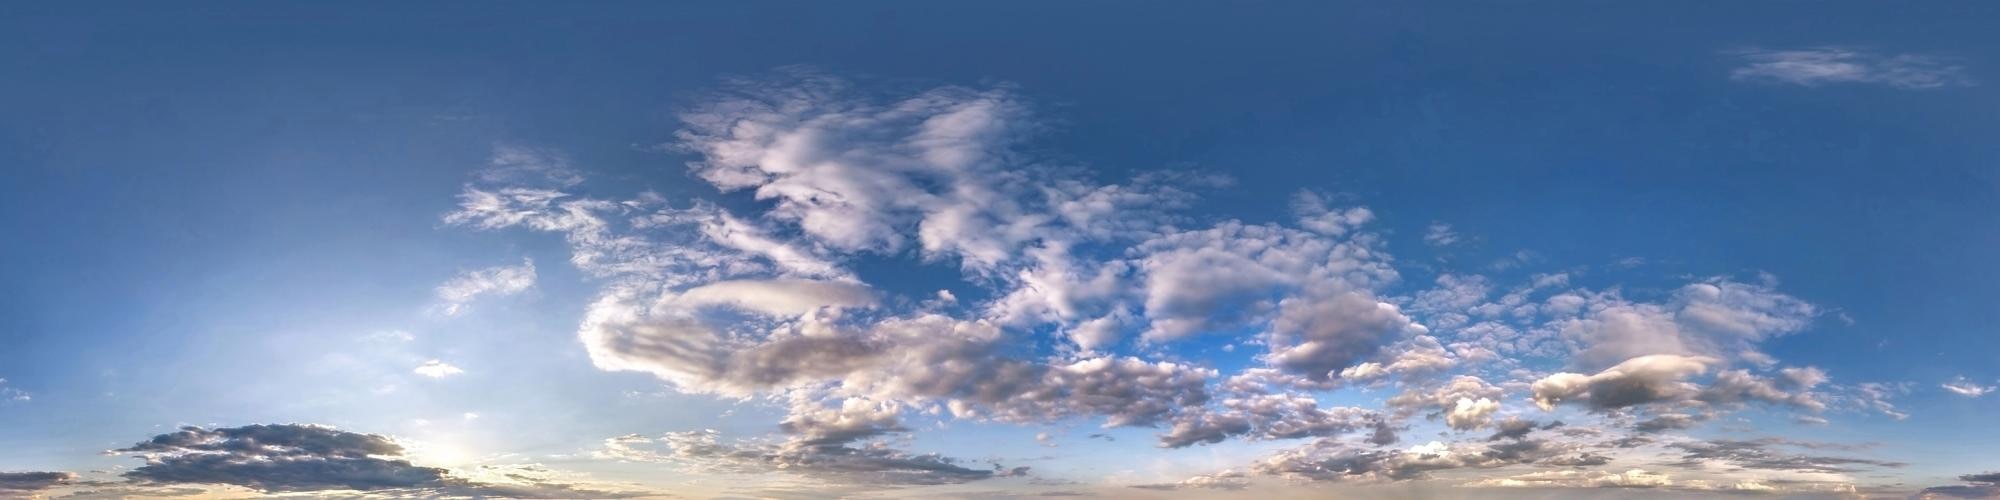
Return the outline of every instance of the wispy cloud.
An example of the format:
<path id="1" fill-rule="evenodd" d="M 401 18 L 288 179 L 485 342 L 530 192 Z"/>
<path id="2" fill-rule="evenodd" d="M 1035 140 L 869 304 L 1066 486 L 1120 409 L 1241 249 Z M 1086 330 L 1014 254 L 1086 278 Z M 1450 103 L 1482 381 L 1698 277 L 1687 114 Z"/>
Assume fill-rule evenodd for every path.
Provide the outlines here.
<path id="1" fill-rule="evenodd" d="M 482 296 L 490 295 L 499 296 L 513 295 L 527 290 L 535 284 L 537 276 L 532 260 L 524 259 L 520 266 L 499 266 L 464 272 L 436 288 L 436 294 L 440 301 L 439 308 L 447 316 L 461 314 L 471 302 Z"/>
<path id="2" fill-rule="evenodd" d="M 1965 74 L 1964 68 L 1946 57 L 1911 53 L 1885 54 L 1866 50 L 1830 47 L 1784 50 L 1756 48 L 1730 51 L 1730 55 L 1740 58 L 1745 64 L 1731 71 L 1731 78 L 1737 81 L 1770 84 L 1786 84 L 1812 87 L 1830 84 L 1875 84 L 1904 89 L 1923 89 L 1956 86 L 1970 86 L 1975 82 Z"/>
<path id="3" fill-rule="evenodd" d="M 1949 382 L 1941 384 L 1942 388 L 1950 392 L 1961 396 L 1974 398 L 1979 397 L 1992 392 L 1997 388 L 1993 386 L 1984 386 L 1969 380 L 1962 376 L 1960 376 Z"/>

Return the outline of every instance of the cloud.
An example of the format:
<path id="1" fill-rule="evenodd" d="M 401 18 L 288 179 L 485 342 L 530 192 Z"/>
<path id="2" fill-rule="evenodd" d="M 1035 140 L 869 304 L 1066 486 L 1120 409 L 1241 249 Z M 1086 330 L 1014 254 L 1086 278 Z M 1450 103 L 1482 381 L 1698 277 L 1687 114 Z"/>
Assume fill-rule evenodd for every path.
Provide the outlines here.
<path id="1" fill-rule="evenodd" d="M 550 477 L 551 471 L 535 466 L 502 467 L 504 474 L 488 474 L 491 465 L 472 472 L 481 479 L 461 476 L 443 468 L 414 465 L 403 457 L 404 447 L 386 436 L 349 432 L 325 426 L 306 424 L 264 424 L 225 428 L 186 427 L 110 452 L 140 458 L 146 463 L 123 474 L 127 478 L 143 486 L 218 484 L 236 485 L 268 493 L 363 491 L 392 496 L 543 498 L 618 498 L 634 496 L 632 492 L 602 491 L 556 481 Z M 138 495 L 153 496 L 166 493 L 150 487 Z M 482 476 L 501 476 L 496 480 L 485 480 Z"/>
<path id="2" fill-rule="evenodd" d="M 1954 394 L 1970 398 L 1976 398 L 1992 392 L 1996 389 L 1994 386 L 1984 386 L 1968 380 L 1964 377 L 1960 376 L 1947 383 L 1941 384 L 1941 387 Z"/>
<path id="3" fill-rule="evenodd" d="M 1959 499 L 1981 499 L 2000 498 L 2000 473 L 1990 472 L 1986 473 L 1961 475 L 1959 479 L 1971 484 L 1929 487 L 1922 490 L 1912 498 L 1924 500 Z"/>
<path id="4" fill-rule="evenodd" d="M 448 477 L 445 469 L 417 466 L 395 457 L 402 455 L 404 448 L 382 436 L 347 432 L 313 425 L 281 424 L 209 429 L 189 426 L 113 452 L 140 457 L 147 463 L 124 474 L 131 479 L 155 483 L 194 483 L 231 484 L 266 491 L 365 490 L 442 486 Z"/>
<path id="5" fill-rule="evenodd" d="M 1445 247 L 1454 245 L 1460 241 L 1460 237 L 1450 224 L 1439 222 L 1434 222 L 1427 227 L 1423 237 L 1425 243 L 1435 247 Z"/>
<path id="6" fill-rule="evenodd" d="M 463 370 L 458 367 L 436 359 L 432 359 L 413 369 L 413 372 L 426 377 L 435 378 L 442 378 L 462 374 Z"/>
<path id="7" fill-rule="evenodd" d="M 1134 485 L 1133 488 L 1167 491 L 1178 490 L 1203 489 L 1218 490 L 1242 490 L 1249 486 L 1248 475 L 1239 471 L 1225 470 L 1220 472 L 1193 476 L 1181 481 L 1173 483 Z"/>
<path id="8" fill-rule="evenodd" d="M 630 461 L 674 464 L 710 473 L 763 475 L 787 474 L 844 484 L 875 485 L 926 485 L 957 484 L 999 477 L 1025 475 L 1026 467 L 1006 468 L 996 465 L 986 468 L 968 467 L 958 460 L 934 454 L 915 454 L 891 448 L 881 443 L 854 445 L 853 441 L 877 435 L 888 430 L 864 424 L 861 432 L 823 434 L 793 428 L 794 438 L 777 444 L 747 442 L 733 443 L 722 441 L 717 432 L 710 430 L 669 433 L 658 438 L 630 435 L 606 440 L 606 457 Z"/>
<path id="9" fill-rule="evenodd" d="M 32 394 L 17 388 L 7 386 L 7 379 L 0 378 L 0 404 L 11 402 L 26 402 L 32 400 Z"/>
<path id="10" fill-rule="evenodd" d="M 1669 355 L 1649 355 L 1631 359 L 1596 374 L 1557 373 L 1535 381 L 1531 387 L 1534 403 L 1546 410 L 1553 409 L 1558 403 L 1582 401 L 1598 411 L 1688 398 L 1699 392 L 1693 384 L 1682 382 L 1686 378 L 1704 372 L 1712 359 Z"/>
<path id="11" fill-rule="evenodd" d="M 531 288 L 536 280 L 536 271 L 532 261 L 525 258 L 520 266 L 499 266 L 465 272 L 437 287 L 436 292 L 442 312 L 446 315 L 457 315 L 464 311 L 469 303 L 482 296 L 504 296 L 517 294 Z"/>
<path id="12" fill-rule="evenodd" d="M 1177 448 L 1239 440 L 1313 440 L 1248 473 L 1326 479 L 1412 479 L 1449 469 L 1534 464 L 1562 467 L 1604 466 L 1610 457 L 1583 452 L 1582 438 L 1509 414 L 1523 397 L 1548 410 L 1571 404 L 1589 409 L 1572 427 L 1647 428 L 1663 434 L 1755 403 L 1807 412 L 1891 408 L 1884 387 L 1835 385 L 1816 367 L 1785 367 L 1759 345 L 1808 329 L 1823 308 L 1778 290 L 1775 279 L 1699 278 L 1658 292 L 1576 288 L 1569 273 L 1536 273 L 1511 285 L 1486 276 L 1427 270 L 1435 282 L 1408 294 L 1370 211 L 1308 190 L 1292 195 L 1289 220 L 1245 222 L 1192 210 L 1198 193 L 1227 183 L 1189 171 L 1110 181 L 1027 146 L 1051 128 L 1011 86 L 874 89 L 816 73 L 788 71 L 773 80 L 735 80 L 679 114 L 684 127 L 667 147 L 689 154 L 688 172 L 713 187 L 759 200 L 750 204 L 671 200 L 649 191 L 620 196 L 538 176 L 483 176 L 466 185 L 446 223 L 477 230 L 519 229 L 552 233 L 568 243 L 571 264 L 601 285 L 576 330 L 596 368 L 651 374 L 680 392 L 786 403 L 778 435 L 725 440 L 712 431 L 618 438 L 606 443 L 604 456 L 735 473 L 785 472 L 835 484 L 954 484 L 1013 474 L 1013 470 L 905 450 L 907 435 L 958 422 L 1153 428 L 1160 447 Z M 1321 405 L 1318 395 L 1341 387 L 1394 391 L 1381 409 Z M 955 267 L 956 276 L 873 282 L 871 270 L 895 265 Z M 1439 430 L 1449 441 L 1393 450 L 1402 433 Z M 1663 435 L 1615 453 L 1657 452 L 1674 438 Z M 544 150 L 529 158 L 496 158 L 494 163 L 561 164 Z M 1441 223 L 1430 239 L 1435 245 L 1459 238 Z"/>
<path id="13" fill-rule="evenodd" d="M 1813 87 L 1830 84 L 1877 84 L 1903 89 L 1924 89 L 1955 86 L 1971 86 L 1974 82 L 1966 75 L 1963 67 L 1944 57 L 1907 53 L 1890 55 L 1867 50 L 1831 47 L 1780 50 L 1756 48 L 1728 52 L 1744 61 L 1744 65 L 1732 70 L 1731 78 L 1737 81 L 1772 84 L 1786 84 Z"/>
<path id="14" fill-rule="evenodd" d="M 1689 441 L 1667 445 L 1685 452 L 1678 466 L 1698 468 L 1714 462 L 1749 469 L 1832 473 L 1852 473 L 1867 468 L 1900 468 L 1907 464 L 1897 462 L 1862 458 L 1789 453 L 1775 449 L 1780 446 L 1798 446 L 1797 443 L 1774 439 L 1752 441 L 1734 440 Z"/>
<path id="15" fill-rule="evenodd" d="M 67 472 L 0 472 L 0 494 L 12 494 L 31 493 L 74 483 L 77 478 L 76 474 Z"/>

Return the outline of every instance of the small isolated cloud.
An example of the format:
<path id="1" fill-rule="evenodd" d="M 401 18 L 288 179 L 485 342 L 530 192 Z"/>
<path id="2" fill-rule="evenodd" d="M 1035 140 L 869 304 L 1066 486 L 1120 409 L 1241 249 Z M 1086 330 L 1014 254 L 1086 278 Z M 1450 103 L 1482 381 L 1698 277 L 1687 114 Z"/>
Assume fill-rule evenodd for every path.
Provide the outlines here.
<path id="1" fill-rule="evenodd" d="M 8 386 L 8 380 L 0 377 L 0 403 L 11 402 L 23 402 L 31 400 L 32 395 L 24 390 Z"/>
<path id="2" fill-rule="evenodd" d="M 316 425 L 280 424 L 210 429 L 189 426 L 112 452 L 143 458 L 147 464 L 124 474 L 130 479 L 154 483 L 231 484 L 266 491 L 367 490 L 444 485 L 445 469 L 417 466 L 398 458 L 404 449 L 384 436 L 346 432 Z"/>
<path id="3" fill-rule="evenodd" d="M 1451 225 L 1440 222 L 1434 222 L 1428 226 L 1423 238 L 1424 242 L 1432 246 L 1441 247 L 1452 245 L 1460 241 L 1460 236 L 1455 231 Z"/>
<path id="4" fill-rule="evenodd" d="M 503 296 L 513 295 L 527 290 L 535 284 L 537 276 L 533 261 L 525 258 L 520 266 L 498 266 L 462 273 L 438 287 L 435 292 L 440 301 L 439 307 L 445 315 L 456 315 L 464 311 L 471 302 L 484 295 Z"/>
<path id="5" fill-rule="evenodd" d="M 415 368 L 413 372 L 426 377 L 435 378 L 442 378 L 455 375 L 462 374 L 463 370 L 455 366 L 436 359 L 432 359 Z"/>
<path id="6" fill-rule="evenodd" d="M 1811 87 L 1829 84 L 1880 84 L 1902 89 L 1920 89 L 1973 85 L 1972 80 L 1964 74 L 1964 69 L 1947 58 L 1917 54 L 1884 54 L 1855 49 L 1823 47 L 1790 50 L 1748 49 L 1730 52 L 1746 63 L 1731 72 L 1731 79 L 1738 81 L 1772 84 L 1787 84 Z"/>
<path id="7" fill-rule="evenodd" d="M 1953 381 L 1941 384 L 1942 388 L 1952 393 L 1962 396 L 1972 398 L 1979 397 L 1992 392 L 1997 388 L 1993 386 L 1984 386 L 1971 381 L 1962 376 L 1956 377 Z"/>

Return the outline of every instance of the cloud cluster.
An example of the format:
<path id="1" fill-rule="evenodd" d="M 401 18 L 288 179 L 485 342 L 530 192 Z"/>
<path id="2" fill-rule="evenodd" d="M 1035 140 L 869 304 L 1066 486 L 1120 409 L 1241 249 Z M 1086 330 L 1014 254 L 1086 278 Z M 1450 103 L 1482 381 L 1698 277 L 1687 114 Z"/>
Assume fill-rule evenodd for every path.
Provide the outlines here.
<path id="1" fill-rule="evenodd" d="M 648 373 L 684 392 L 786 402 L 782 440 L 725 440 L 712 431 L 616 438 L 604 445 L 606 456 L 733 472 L 774 471 L 854 483 L 949 484 L 1014 473 L 889 446 L 920 419 L 1043 424 L 1079 418 L 1107 427 L 1153 427 L 1165 449 L 1244 440 L 1316 440 L 1263 462 L 1252 473 L 1325 479 L 1426 477 L 1428 471 L 1535 464 L 1593 469 L 1613 461 L 1564 440 L 1527 438 L 1552 427 L 1519 417 L 1526 401 L 1548 412 L 1580 406 L 1591 419 L 1564 430 L 1591 431 L 1608 422 L 1639 436 L 1681 430 L 1751 404 L 1812 414 L 1860 407 L 1893 413 L 1885 386 L 1839 386 L 1817 368 L 1784 366 L 1758 346 L 1805 330 L 1823 309 L 1777 290 L 1775 280 L 1697 279 L 1652 298 L 1574 286 L 1569 273 L 1536 274 L 1514 287 L 1481 275 L 1437 273 L 1427 288 L 1408 292 L 1367 207 L 1337 207 L 1328 195 L 1306 190 L 1292 195 L 1290 220 L 1255 222 L 1190 214 L 1200 192 L 1226 185 L 1226 180 L 1191 172 L 1153 173 L 1112 183 L 1025 146 L 1049 128 L 1011 88 L 943 87 L 891 94 L 811 72 L 792 72 L 774 80 L 735 80 L 680 115 L 685 126 L 665 149 L 686 154 L 691 175 L 741 202 L 673 201 L 649 192 L 606 198 L 583 195 L 581 177 L 524 173 L 577 170 L 547 152 L 496 151 L 494 172 L 468 183 L 447 223 L 483 230 L 522 229 L 558 234 L 570 245 L 570 263 L 603 283 L 576 332 L 593 364 L 602 369 Z M 872 282 L 859 270 L 886 262 L 957 269 L 957 276 Z M 1315 393 L 1345 387 L 1395 390 L 1380 409 L 1324 405 Z M 1457 442 L 1388 449 L 1420 416 L 1438 422 Z M 1430 244 L 1447 247 L 1466 237 L 1439 223 L 1425 235 Z M 1234 358 L 1218 369 L 1214 348 Z"/>

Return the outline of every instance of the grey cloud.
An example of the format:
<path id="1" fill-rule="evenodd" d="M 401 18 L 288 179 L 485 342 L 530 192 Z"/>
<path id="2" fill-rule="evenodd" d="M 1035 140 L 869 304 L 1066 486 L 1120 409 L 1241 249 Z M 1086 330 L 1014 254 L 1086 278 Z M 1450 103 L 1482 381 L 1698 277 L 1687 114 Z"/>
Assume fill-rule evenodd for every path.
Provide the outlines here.
<path id="1" fill-rule="evenodd" d="M 1586 402 L 1593 410 L 1607 410 L 1645 404 L 1686 399 L 1699 392 L 1692 384 L 1684 382 L 1685 378 L 1702 373 L 1712 360 L 1672 355 L 1651 355 L 1631 359 L 1593 375 L 1558 373 L 1538 380 L 1531 385 L 1535 403 L 1545 409 L 1552 409 L 1556 404 L 1577 401 Z"/>
<path id="2" fill-rule="evenodd" d="M 934 454 L 913 454 L 878 444 L 853 445 L 845 442 L 816 442 L 812 439 L 794 440 L 781 444 L 725 443 L 715 431 L 693 431 L 668 434 L 658 439 L 628 436 L 606 440 L 610 457 L 627 460 L 682 464 L 706 472 L 732 474 L 791 474 L 844 484 L 871 485 L 926 485 L 955 484 L 1000 477 L 1025 475 L 1028 469 L 1024 467 L 1006 468 L 995 465 L 990 468 L 973 468 L 962 465 L 958 460 Z M 657 445 L 666 448 L 666 453 L 646 451 L 645 447 Z"/>
<path id="3" fill-rule="evenodd" d="M 447 475 L 444 469 L 416 466 L 404 460 L 383 458 L 402 455 L 402 447 L 382 436 L 347 432 L 312 425 L 280 424 L 211 429 L 187 427 L 114 451 L 146 459 L 146 464 L 125 474 L 131 479 L 159 483 L 208 483 L 231 484 L 267 491 L 306 491 L 332 489 L 370 490 L 444 485 Z"/>
<path id="4" fill-rule="evenodd" d="M 1748 469 L 1783 470 L 1809 472 L 1849 473 L 1859 471 L 1862 467 L 1875 468 L 1900 468 L 1907 464 L 1896 462 L 1862 458 L 1812 455 L 1785 452 L 1773 448 L 1788 445 L 1786 441 L 1765 439 L 1752 441 L 1734 440 L 1717 440 L 1684 442 L 1667 445 L 1685 452 L 1677 466 L 1699 467 L 1704 464 L 1717 461 Z"/>
<path id="5" fill-rule="evenodd" d="M 33 492 L 74 483 L 77 477 L 75 473 L 63 472 L 0 472 L 0 493 L 18 492 Z"/>
<path id="6" fill-rule="evenodd" d="M 1694 416 L 1686 414 L 1671 413 L 1660 415 L 1648 420 L 1642 421 L 1634 426 L 1634 430 L 1647 433 L 1656 433 L 1669 430 L 1678 430 L 1691 428 L 1702 420 Z"/>

